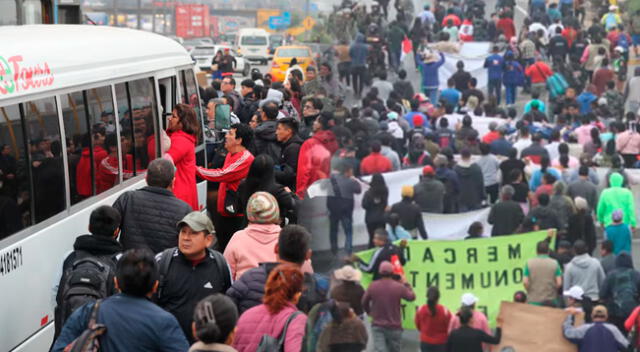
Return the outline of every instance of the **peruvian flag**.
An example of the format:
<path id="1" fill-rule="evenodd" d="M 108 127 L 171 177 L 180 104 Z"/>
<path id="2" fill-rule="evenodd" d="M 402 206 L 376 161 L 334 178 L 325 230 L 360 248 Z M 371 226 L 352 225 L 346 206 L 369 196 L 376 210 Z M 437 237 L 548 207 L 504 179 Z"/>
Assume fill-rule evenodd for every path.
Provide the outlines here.
<path id="1" fill-rule="evenodd" d="M 411 40 L 409 40 L 407 36 L 405 36 L 402 42 L 402 48 L 400 60 L 402 63 L 404 59 L 413 49 Z"/>

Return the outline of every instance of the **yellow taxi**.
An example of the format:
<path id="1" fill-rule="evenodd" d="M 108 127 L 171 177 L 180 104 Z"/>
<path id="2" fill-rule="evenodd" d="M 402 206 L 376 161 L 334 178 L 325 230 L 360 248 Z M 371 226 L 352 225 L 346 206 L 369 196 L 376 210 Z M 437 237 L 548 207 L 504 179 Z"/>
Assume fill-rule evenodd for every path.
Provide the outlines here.
<path id="1" fill-rule="evenodd" d="M 313 59 L 312 50 L 307 46 L 281 46 L 276 49 L 274 54 L 270 73 L 274 82 L 280 82 L 284 81 L 286 72 L 289 67 L 290 63 L 293 58 L 296 58 L 298 64 L 305 73 L 308 66 L 317 66 Z"/>

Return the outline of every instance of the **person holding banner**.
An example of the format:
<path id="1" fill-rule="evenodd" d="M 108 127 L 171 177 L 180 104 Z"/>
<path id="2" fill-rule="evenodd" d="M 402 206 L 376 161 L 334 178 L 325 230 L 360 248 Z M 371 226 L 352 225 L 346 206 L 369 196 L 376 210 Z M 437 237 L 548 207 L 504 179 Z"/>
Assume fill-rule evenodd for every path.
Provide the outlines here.
<path id="1" fill-rule="evenodd" d="M 392 262 L 393 257 L 397 257 L 402 265 L 406 264 L 405 250 L 408 244 L 407 240 L 402 240 L 399 247 L 389 241 L 388 234 L 386 230 L 382 228 L 375 230 L 375 233 L 373 242 L 376 248 L 368 264 L 354 254 L 347 260 L 354 263 L 358 263 L 359 269 L 367 273 L 373 273 L 373 281 L 380 279 L 382 276 L 379 272 L 380 264 L 386 261 Z"/>
<path id="2" fill-rule="evenodd" d="M 562 270 L 557 261 L 549 257 L 549 242 L 545 240 L 538 242 L 536 250 L 537 254 L 535 258 L 529 259 L 525 265 L 523 283 L 528 295 L 528 303 L 535 305 L 550 304 L 557 307 L 558 303 L 558 290 L 562 285 Z"/>
<path id="3" fill-rule="evenodd" d="M 497 327 L 495 336 L 492 336 L 488 333 L 482 330 L 478 329 L 472 327 L 474 312 L 471 307 L 463 307 L 457 315 L 462 325 L 460 328 L 452 332 L 448 338 L 446 352 L 483 352 L 483 343 L 494 344 L 499 344 L 501 339 L 501 328 L 502 322 L 501 318 L 498 318 L 497 323 Z"/>

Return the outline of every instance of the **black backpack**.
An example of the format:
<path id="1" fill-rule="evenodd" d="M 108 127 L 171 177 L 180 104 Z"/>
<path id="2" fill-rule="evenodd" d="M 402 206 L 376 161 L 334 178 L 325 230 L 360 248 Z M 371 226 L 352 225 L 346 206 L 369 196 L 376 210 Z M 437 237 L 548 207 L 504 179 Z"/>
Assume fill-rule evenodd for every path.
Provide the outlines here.
<path id="1" fill-rule="evenodd" d="M 332 184 L 333 195 L 329 195 L 327 198 L 327 208 L 331 214 L 348 214 L 353 212 L 353 200 L 344 198 L 343 199 L 335 174 L 330 177 L 331 186 Z"/>
<path id="2" fill-rule="evenodd" d="M 64 282 L 60 285 L 61 293 L 61 302 L 58 308 L 59 312 L 58 319 L 60 319 L 59 326 L 63 326 L 64 323 L 74 311 L 85 304 L 106 298 L 111 294 L 109 287 L 111 281 L 115 275 L 112 266 L 93 256 L 81 256 L 73 262 L 70 268 L 67 269 L 64 274 Z"/>
<path id="3" fill-rule="evenodd" d="M 290 315 L 286 322 L 280 335 L 277 339 L 272 336 L 267 334 L 263 335 L 255 352 L 277 352 L 284 351 L 284 346 L 287 332 L 289 324 L 299 315 L 302 314 L 299 310 Z"/>
<path id="4" fill-rule="evenodd" d="M 157 293 L 157 299 L 161 299 L 162 295 L 167 283 L 167 277 L 172 260 L 175 254 L 178 250 L 178 248 L 175 247 L 166 249 L 159 255 L 161 257 L 157 260 L 159 271 L 159 283 Z M 230 279 L 230 274 L 227 269 L 226 261 L 221 253 L 207 247 L 207 255 L 212 255 L 217 266 L 219 277 L 222 278 L 228 277 Z"/>

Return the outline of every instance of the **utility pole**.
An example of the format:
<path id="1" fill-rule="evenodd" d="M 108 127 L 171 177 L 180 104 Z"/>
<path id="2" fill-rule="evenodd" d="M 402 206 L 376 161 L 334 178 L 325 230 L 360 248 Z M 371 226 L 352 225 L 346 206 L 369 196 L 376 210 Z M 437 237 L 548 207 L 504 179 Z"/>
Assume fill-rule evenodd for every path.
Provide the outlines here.
<path id="1" fill-rule="evenodd" d="M 142 29 L 142 16 L 141 14 L 142 2 L 141 0 L 137 0 L 137 29 L 140 30 Z"/>

